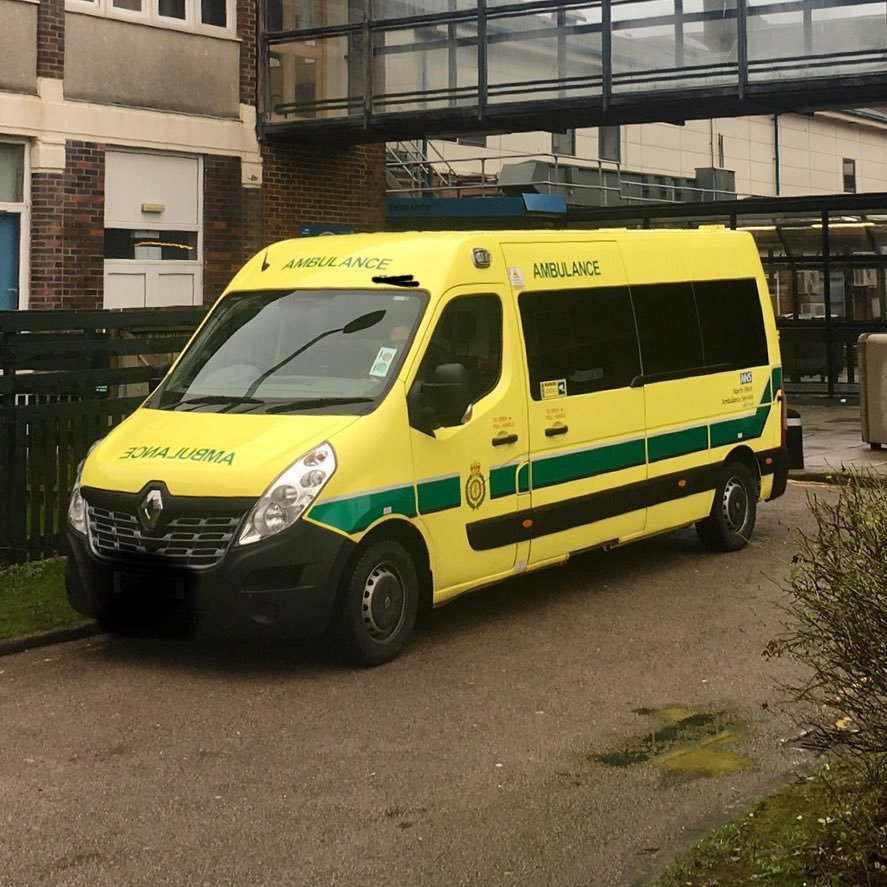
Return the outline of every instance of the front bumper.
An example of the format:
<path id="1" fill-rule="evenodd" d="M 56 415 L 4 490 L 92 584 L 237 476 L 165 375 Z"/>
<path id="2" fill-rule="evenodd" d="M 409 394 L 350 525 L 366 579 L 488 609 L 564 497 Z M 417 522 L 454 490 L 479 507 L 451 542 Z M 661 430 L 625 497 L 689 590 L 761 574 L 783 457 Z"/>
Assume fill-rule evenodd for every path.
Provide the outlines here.
<path id="1" fill-rule="evenodd" d="M 104 556 L 93 551 L 87 538 L 66 527 L 69 555 L 66 571 L 67 596 L 72 606 L 84 615 L 101 619 L 122 605 L 133 604 L 144 610 L 173 601 L 183 602 L 197 629 L 201 632 L 246 635 L 305 637 L 321 635 L 329 624 L 342 572 L 355 545 L 349 539 L 303 520 L 277 536 L 243 547 L 231 544 L 219 562 L 211 567 L 187 567 L 147 555 Z"/>

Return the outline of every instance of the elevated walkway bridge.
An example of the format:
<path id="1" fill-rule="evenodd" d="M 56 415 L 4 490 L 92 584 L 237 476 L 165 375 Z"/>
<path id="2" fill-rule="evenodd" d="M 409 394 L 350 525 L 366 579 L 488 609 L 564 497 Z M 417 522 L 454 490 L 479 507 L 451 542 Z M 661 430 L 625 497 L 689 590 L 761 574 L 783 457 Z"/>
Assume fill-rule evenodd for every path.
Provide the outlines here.
<path id="1" fill-rule="evenodd" d="M 452 135 L 462 132 L 481 133 L 695 119 L 887 104 L 887 0 L 526 0 L 267 0 L 261 40 L 263 84 L 262 126 L 266 136 L 283 140 L 369 142 Z"/>

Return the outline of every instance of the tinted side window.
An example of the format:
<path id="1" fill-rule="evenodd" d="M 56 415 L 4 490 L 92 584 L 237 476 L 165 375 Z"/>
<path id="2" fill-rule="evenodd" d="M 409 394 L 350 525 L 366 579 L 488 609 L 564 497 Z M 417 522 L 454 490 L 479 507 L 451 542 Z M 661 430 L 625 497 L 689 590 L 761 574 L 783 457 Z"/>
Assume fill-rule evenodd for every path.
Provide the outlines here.
<path id="1" fill-rule="evenodd" d="M 528 358 L 531 397 L 536 400 L 542 399 L 541 386 L 543 382 L 565 381 L 567 396 L 628 386 L 640 372 L 640 366 L 633 313 L 627 288 L 594 288 L 594 289 L 547 292 L 523 292 L 518 299 Z"/>
<path id="2" fill-rule="evenodd" d="M 650 284 L 630 287 L 636 315 L 644 375 L 671 373 L 702 367 L 705 363 L 697 313 L 691 283 Z"/>
<path id="3" fill-rule="evenodd" d="M 437 366 L 449 363 L 460 363 L 467 369 L 472 388 L 472 400 L 476 401 L 495 387 L 500 375 L 502 359 L 502 308 L 498 297 L 491 295 L 459 297 L 447 305 L 435 329 L 419 369 L 418 376 L 419 380 L 429 380 Z"/>
<path id="4" fill-rule="evenodd" d="M 755 280 L 723 280 L 719 281 L 695 282 L 693 286 L 701 325 L 706 364 L 730 363 L 734 369 L 768 364 L 767 342 L 757 285 Z"/>

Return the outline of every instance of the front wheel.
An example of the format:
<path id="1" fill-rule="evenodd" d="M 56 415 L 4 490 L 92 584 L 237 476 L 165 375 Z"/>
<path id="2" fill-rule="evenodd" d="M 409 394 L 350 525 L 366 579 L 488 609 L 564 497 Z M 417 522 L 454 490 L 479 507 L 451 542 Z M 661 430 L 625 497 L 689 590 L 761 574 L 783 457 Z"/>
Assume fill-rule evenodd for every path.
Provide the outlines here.
<path id="1" fill-rule="evenodd" d="M 746 546 L 755 526 L 758 489 L 756 478 L 747 466 L 739 462 L 727 462 L 721 469 L 711 513 L 708 517 L 696 523 L 697 533 L 704 546 L 714 551 L 737 551 Z"/>
<path id="2" fill-rule="evenodd" d="M 342 580 L 337 621 L 338 632 L 346 654 L 352 662 L 365 666 L 376 666 L 391 660 L 398 655 L 411 634 L 415 624 L 418 610 L 418 582 L 415 565 L 407 550 L 397 542 L 385 540 L 369 545 L 346 572 Z"/>

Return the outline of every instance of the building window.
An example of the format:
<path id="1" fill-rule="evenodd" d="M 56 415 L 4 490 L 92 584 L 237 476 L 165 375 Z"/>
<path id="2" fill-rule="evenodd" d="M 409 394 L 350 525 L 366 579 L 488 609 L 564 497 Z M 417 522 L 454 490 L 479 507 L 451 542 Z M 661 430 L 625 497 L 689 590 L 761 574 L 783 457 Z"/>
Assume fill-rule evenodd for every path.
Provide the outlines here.
<path id="1" fill-rule="evenodd" d="M 105 228 L 105 259 L 113 259 L 177 261 L 198 261 L 198 233 L 194 231 L 170 231 Z"/>
<path id="2" fill-rule="evenodd" d="M 66 8 L 73 12 L 85 12 L 97 15 L 163 27 L 218 34 L 223 31 L 233 35 L 236 30 L 236 0 L 66 0 Z"/>
<path id="3" fill-rule="evenodd" d="M 855 160 L 844 158 L 842 162 L 843 182 L 843 191 L 846 193 L 856 193 L 857 188 L 856 181 L 856 169 Z"/>
<path id="4" fill-rule="evenodd" d="M 568 129 L 562 132 L 554 131 L 552 133 L 551 149 L 553 154 L 574 156 L 576 153 L 576 140 L 575 129 Z"/>
<path id="5" fill-rule="evenodd" d="M 0 142 L 0 203 L 19 203 L 23 201 L 24 168 L 25 153 L 23 144 L 5 143 Z"/>
<path id="6" fill-rule="evenodd" d="M 599 141 L 598 152 L 599 159 L 617 162 L 621 162 L 621 151 L 620 126 L 601 126 L 598 132 Z"/>
<path id="7" fill-rule="evenodd" d="M 461 145 L 477 147 L 486 147 L 487 143 L 487 136 L 483 134 L 467 133 L 457 136 L 451 135 L 442 137 L 443 140 L 453 142 Z"/>

